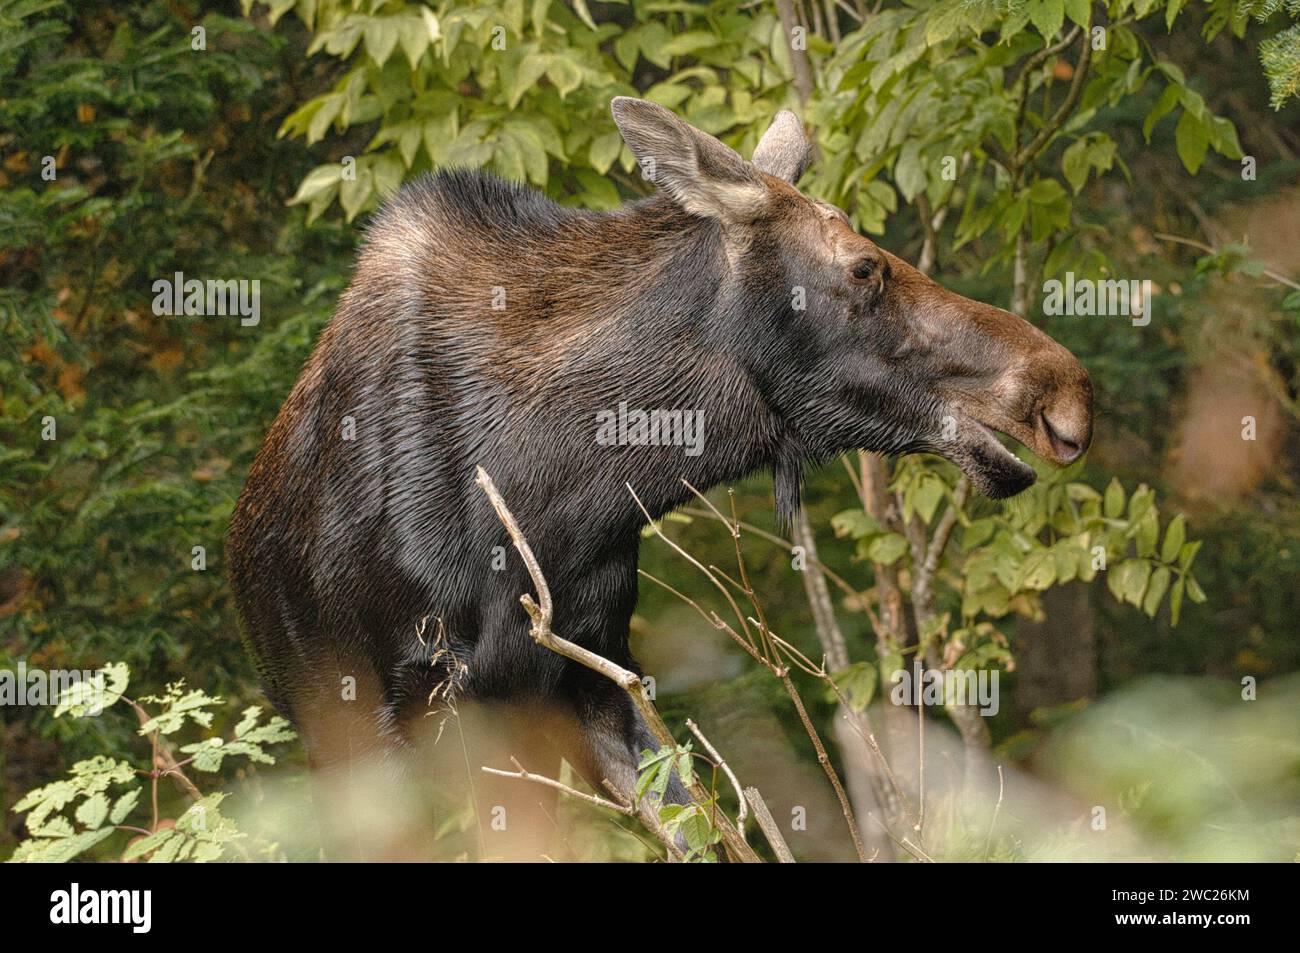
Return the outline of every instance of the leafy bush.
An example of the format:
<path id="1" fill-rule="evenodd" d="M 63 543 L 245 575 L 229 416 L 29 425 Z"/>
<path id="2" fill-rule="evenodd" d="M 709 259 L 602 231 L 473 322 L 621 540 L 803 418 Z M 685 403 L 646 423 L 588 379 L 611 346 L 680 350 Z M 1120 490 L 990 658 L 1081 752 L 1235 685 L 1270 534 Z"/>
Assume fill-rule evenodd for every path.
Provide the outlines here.
<path id="1" fill-rule="evenodd" d="M 276 760 L 264 747 L 295 739 L 285 720 L 276 715 L 263 723 L 259 706 L 245 708 L 229 739 L 211 735 L 178 747 L 173 737 L 187 727 L 210 730 L 216 709 L 224 700 L 178 682 L 171 684 L 161 696 L 126 697 L 129 670 L 121 663 L 105 667 L 91 680 L 78 682 L 59 699 L 54 715 L 82 719 L 121 703 L 130 708 L 140 723 L 136 733 L 150 742 L 149 768 L 138 768 L 130 761 L 102 755 L 76 762 L 66 777 L 30 791 L 15 804 L 14 812 L 26 813 L 25 826 L 29 838 L 19 843 L 9 862 L 67 862 L 115 836 L 137 835 L 119 848 L 122 862 L 145 858 L 148 862 L 215 861 L 234 851 L 248 857 L 239 842 L 245 837 L 221 811 L 225 793 L 202 794 L 185 769 L 211 774 L 220 770 L 226 758 L 243 758 L 255 763 L 274 764 Z M 159 784 L 168 778 L 184 790 L 191 802 L 177 818 L 169 819 L 159 814 Z M 141 778 L 149 778 L 149 802 L 140 803 L 146 791 Z M 178 759 L 173 749 L 189 756 Z"/>

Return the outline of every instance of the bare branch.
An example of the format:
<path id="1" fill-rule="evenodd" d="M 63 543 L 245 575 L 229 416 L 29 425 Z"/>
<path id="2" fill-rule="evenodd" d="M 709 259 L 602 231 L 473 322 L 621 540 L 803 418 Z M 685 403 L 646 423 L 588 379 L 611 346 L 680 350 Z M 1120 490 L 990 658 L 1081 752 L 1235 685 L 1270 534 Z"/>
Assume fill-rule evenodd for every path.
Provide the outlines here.
<path id="1" fill-rule="evenodd" d="M 1195 248 L 1209 254 L 1218 254 L 1220 250 L 1208 244 L 1192 239 L 1161 232 L 1157 232 L 1153 234 L 1158 239 Z M 1262 268 L 1260 273 L 1278 283 L 1296 290 L 1300 290 L 1300 283 L 1268 268 Z"/>
<path id="2" fill-rule="evenodd" d="M 795 543 L 803 549 L 809 563 L 802 573 L 806 593 L 812 613 L 815 627 L 829 666 L 834 672 L 846 668 L 849 662 L 845 640 L 837 621 L 824 574 L 819 568 L 817 544 L 805 508 L 801 506 L 796 513 L 793 527 Z"/>
<path id="3" fill-rule="evenodd" d="M 585 793 L 549 777 L 532 773 L 523 768 L 517 759 L 512 757 L 511 762 L 517 769 L 512 772 L 484 766 L 480 769 L 486 773 L 502 777 L 520 779 L 554 788 L 578 800 L 631 817 L 636 817 L 636 810 L 629 804 L 622 804 L 594 795 Z"/>
<path id="4" fill-rule="evenodd" d="M 781 863 L 795 863 L 795 859 L 760 793 L 757 788 L 752 786 L 745 789 L 745 798 L 753 810 L 755 818 Z"/>
<path id="5" fill-rule="evenodd" d="M 1013 162 L 1017 169 L 1022 169 L 1038 155 L 1064 123 L 1077 104 L 1082 92 L 1083 84 L 1090 66 L 1092 49 L 1090 38 L 1085 34 L 1078 63 L 1075 68 L 1070 87 L 1064 100 L 1050 119 L 1043 126 L 1027 146 L 1015 155 Z"/>
<path id="6" fill-rule="evenodd" d="M 717 766 L 721 770 L 731 783 L 738 798 L 739 804 L 736 826 L 741 837 L 744 838 L 744 829 L 748 814 L 748 807 L 738 780 L 729 765 L 703 733 L 692 719 L 687 719 L 686 724 L 688 728 L 701 744 Z"/>
<path id="7" fill-rule="evenodd" d="M 798 23 L 792 4 L 789 0 L 777 0 L 777 8 L 783 32 L 790 51 L 791 63 L 794 76 L 794 84 L 801 102 L 806 103 L 811 96 L 813 84 L 811 71 L 806 49 L 796 48 L 794 33 Z"/>
<path id="8" fill-rule="evenodd" d="M 528 542 L 487 472 L 481 466 L 476 468 L 476 483 L 484 491 L 524 562 L 538 594 L 537 603 L 526 593 L 519 599 L 532 620 L 531 636 L 541 645 L 602 675 L 621 687 L 642 716 L 648 728 L 661 747 L 676 748 L 676 741 L 644 689 L 639 676 L 603 657 L 557 635 L 551 629 L 553 605 L 548 585 Z M 713 822 L 721 834 L 723 842 L 732 857 L 743 862 L 758 862 L 758 858 L 727 817 L 712 804 L 712 799 L 696 780 L 687 789 L 701 808 L 710 809 Z M 638 814 L 647 827 L 658 834 L 662 828 L 654 805 L 644 802 L 637 805 Z"/>
<path id="9" fill-rule="evenodd" d="M 959 510 L 965 505 L 970 489 L 969 479 L 963 475 L 954 488 L 952 502 L 941 517 L 933 535 L 914 573 L 912 593 L 913 604 L 917 607 L 918 623 L 923 615 L 926 621 L 933 615 L 933 585 L 938 566 L 957 523 Z"/>
<path id="10" fill-rule="evenodd" d="M 997 768 L 999 783 L 999 792 L 998 797 L 989 826 L 984 854 L 984 860 L 987 862 L 993 834 L 1001 807 L 1003 802 L 1004 788 L 1004 778 L 1002 765 L 998 764 Z"/>
<path id="11" fill-rule="evenodd" d="M 744 615 L 727 589 L 712 572 L 667 536 L 663 532 L 658 523 L 651 516 L 630 484 L 625 484 L 640 510 L 649 522 L 653 532 L 676 552 L 702 572 L 724 595 L 740 623 L 741 630 L 755 652 L 759 650 L 744 620 Z"/>

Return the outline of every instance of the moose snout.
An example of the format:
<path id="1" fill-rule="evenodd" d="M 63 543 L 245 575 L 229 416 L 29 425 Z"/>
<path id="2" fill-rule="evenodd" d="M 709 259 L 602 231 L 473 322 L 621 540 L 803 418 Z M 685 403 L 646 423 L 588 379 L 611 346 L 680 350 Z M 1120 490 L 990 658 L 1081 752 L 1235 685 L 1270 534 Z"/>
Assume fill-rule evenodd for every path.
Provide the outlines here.
<path id="1" fill-rule="evenodd" d="M 1070 356 L 1069 363 L 1073 365 L 1065 380 L 1056 384 L 1041 401 L 1033 424 L 1041 445 L 1040 454 L 1050 462 L 1065 466 L 1077 460 L 1089 447 L 1092 435 L 1092 383 L 1086 372 Z"/>

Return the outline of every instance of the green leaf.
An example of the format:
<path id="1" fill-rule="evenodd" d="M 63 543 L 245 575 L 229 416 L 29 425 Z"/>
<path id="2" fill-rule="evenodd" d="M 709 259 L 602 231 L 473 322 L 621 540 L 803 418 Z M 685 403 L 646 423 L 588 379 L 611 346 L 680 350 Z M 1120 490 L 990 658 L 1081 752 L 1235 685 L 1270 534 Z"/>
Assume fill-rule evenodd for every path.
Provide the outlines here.
<path id="1" fill-rule="evenodd" d="M 938 506 L 946 493 L 946 485 L 937 477 L 927 472 L 920 480 L 916 488 L 912 502 L 914 511 L 921 516 L 926 525 L 930 523 Z"/>
<path id="2" fill-rule="evenodd" d="M 845 698 L 851 710 L 861 712 L 869 706 L 875 694 L 878 683 L 878 673 L 874 665 L 866 662 L 858 662 L 832 674 L 833 681 Z M 828 702 L 835 699 L 834 693 L 828 691 Z"/>
<path id="3" fill-rule="evenodd" d="M 129 671 L 124 662 L 108 665 L 96 672 L 89 679 L 76 681 L 58 694 L 54 714 L 55 718 L 67 713 L 76 718 L 99 714 L 119 700 L 125 691 L 129 680 Z"/>
<path id="4" fill-rule="evenodd" d="M 1055 559 L 1052 553 L 1046 550 L 1042 550 L 1034 553 L 1026 559 L 1022 568 L 1023 576 L 1023 588 L 1038 591 L 1046 590 L 1056 581 L 1057 573 L 1057 567 Z"/>
<path id="5" fill-rule="evenodd" d="M 899 560 L 908 550 L 907 540 L 901 535 L 894 533 L 887 533 L 872 540 L 867 551 L 868 557 L 874 562 L 884 565 L 891 565 Z"/>
<path id="6" fill-rule="evenodd" d="M 1135 534 L 1137 553 L 1140 557 L 1148 558 L 1155 555 L 1159 531 L 1159 523 L 1154 507 L 1146 510 L 1137 524 L 1137 530 Z"/>
<path id="7" fill-rule="evenodd" d="M 615 42 L 614 49 L 616 59 L 629 73 L 636 65 L 640 40 L 640 32 L 634 29 L 623 32 Z"/>
<path id="8" fill-rule="evenodd" d="M 925 41 L 927 46 L 933 46 L 946 40 L 955 34 L 965 21 L 966 13 L 960 0 L 950 0 L 945 4 L 936 5 L 930 14 L 925 28 Z"/>
<path id="9" fill-rule="evenodd" d="M 1210 117 L 1209 132 L 1210 144 L 1221 154 L 1231 159 L 1240 159 L 1243 154 L 1238 138 L 1236 128 L 1230 119 L 1220 116 Z"/>
<path id="10" fill-rule="evenodd" d="M 109 800 L 102 792 L 97 792 L 86 799 L 76 809 L 75 816 L 77 820 L 83 827 L 93 830 L 101 827 L 109 812 Z"/>
<path id="11" fill-rule="evenodd" d="M 1033 183 L 1028 193 L 1030 201 L 1036 204 L 1049 204 L 1066 198 L 1066 192 L 1059 182 L 1053 178 L 1040 178 Z"/>
<path id="12" fill-rule="evenodd" d="M 694 772 L 693 759 L 690 752 L 689 746 L 680 752 L 676 760 L 676 767 L 679 778 L 684 785 L 691 785 L 694 781 Z"/>
<path id="13" fill-rule="evenodd" d="M 910 202 L 925 189 L 928 183 L 928 178 L 924 164 L 919 152 L 919 143 L 911 141 L 902 149 L 894 168 L 894 180 L 905 200 Z"/>
<path id="14" fill-rule="evenodd" d="M 587 6 L 586 0 L 573 0 L 574 9 L 578 16 L 589 29 L 596 30 L 597 26 L 590 13 Z"/>
<path id="15" fill-rule="evenodd" d="M 1161 550 L 1161 560 L 1166 563 L 1173 563 L 1181 552 L 1185 539 L 1185 518 L 1182 514 L 1178 514 L 1169 522 Z"/>
<path id="16" fill-rule="evenodd" d="M 1066 149 L 1062 158 L 1062 171 L 1075 194 L 1079 192 L 1086 182 L 1089 173 L 1090 165 L 1088 158 L 1088 142 L 1084 139 L 1079 139 Z"/>
<path id="17" fill-rule="evenodd" d="M 151 851 L 155 850 L 169 841 L 178 837 L 176 830 L 172 828 L 164 828 L 130 845 L 122 856 L 123 862 L 128 862 L 136 859 Z"/>
<path id="18" fill-rule="evenodd" d="M 996 528 L 996 522 L 990 518 L 983 518 L 974 521 L 964 530 L 962 541 L 962 551 L 967 552 L 981 545 L 991 538 Z"/>
<path id="19" fill-rule="evenodd" d="M 1115 571 L 1123 600 L 1136 607 L 1140 607 L 1142 597 L 1152 573 L 1152 566 L 1146 559 L 1130 559 L 1124 561 Z"/>
<path id="20" fill-rule="evenodd" d="M 377 65 L 382 66 L 391 55 L 400 37 L 400 29 L 396 19 L 391 17 L 372 17 L 367 20 L 364 29 L 365 44 L 367 52 Z"/>
<path id="21" fill-rule="evenodd" d="M 183 680 L 169 686 L 166 694 L 160 697 L 143 696 L 140 701 L 162 704 L 163 712 L 138 728 L 138 733 L 143 736 L 157 731 L 164 735 L 173 733 L 182 727 L 187 719 L 202 727 L 210 727 L 214 714 L 209 708 L 224 702 L 223 698 L 210 696 L 201 690 L 186 691 Z"/>
<path id="22" fill-rule="evenodd" d="M 1150 578 L 1142 604 L 1142 610 L 1150 617 L 1154 618 L 1158 611 L 1160 603 L 1170 583 L 1171 573 L 1167 567 L 1162 566 L 1155 569 Z"/>
<path id="23" fill-rule="evenodd" d="M 96 830 L 54 839 L 36 839 L 23 841 L 10 859 L 11 862 L 66 863 L 115 833 L 115 828 L 105 827 Z"/>
<path id="24" fill-rule="evenodd" d="M 720 45 L 721 41 L 719 37 L 710 31 L 696 30 L 681 33 L 662 43 L 658 51 L 659 56 L 665 59 L 693 54 L 701 50 Z M 648 52 L 643 45 L 643 51 Z"/>
<path id="25" fill-rule="evenodd" d="M 1069 483 L 1066 487 L 1068 498 L 1076 502 L 1084 502 L 1092 500 L 1101 500 L 1101 495 L 1092 487 L 1083 483 Z"/>
<path id="26" fill-rule="evenodd" d="M 533 0 L 530 18 L 534 35 L 540 36 L 544 34 L 546 30 L 546 26 L 551 0 Z"/>
<path id="27" fill-rule="evenodd" d="M 554 55 L 549 58 L 546 69 L 546 76 L 558 90 L 562 99 L 581 86 L 583 77 L 582 71 L 576 64 L 566 57 L 559 55 Z"/>
<path id="28" fill-rule="evenodd" d="M 1152 130 L 1159 120 L 1172 111 L 1179 101 L 1181 92 L 1178 86 L 1171 84 L 1167 85 L 1161 97 L 1147 115 L 1143 122 L 1143 135 L 1146 142 L 1150 143 Z"/>
<path id="29" fill-rule="evenodd" d="M 689 848 L 698 849 L 706 845 L 709 832 L 709 825 L 708 820 L 701 811 L 688 809 L 678 813 L 676 829 Z"/>
<path id="30" fill-rule="evenodd" d="M 1118 519 L 1123 513 L 1125 502 L 1125 492 L 1117 478 L 1113 478 L 1104 494 L 1103 511 L 1105 516 L 1110 519 Z"/>
<path id="31" fill-rule="evenodd" d="M 121 824 L 137 804 L 142 792 L 142 788 L 136 788 L 125 793 L 115 801 L 109 815 L 110 822 L 115 825 Z"/>
<path id="32" fill-rule="evenodd" d="M 417 68 L 423 55 L 437 36 L 436 16 L 426 8 L 422 8 L 422 12 L 428 13 L 432 18 L 432 29 L 426 18 L 420 15 L 405 15 L 395 18 L 399 36 L 399 40 L 408 61 L 412 68 Z"/>
<path id="33" fill-rule="evenodd" d="M 503 78 L 503 87 L 506 93 L 506 101 L 509 109 L 514 110 L 526 93 L 533 89 L 543 75 L 545 75 L 550 64 L 550 56 L 534 51 L 524 56 L 508 79 Z"/>
<path id="34" fill-rule="evenodd" d="M 1064 0 L 1029 0 L 1028 11 L 1030 20 L 1045 40 L 1050 40 L 1059 33 L 1063 24 L 1065 15 L 1065 7 Z"/>
<path id="35" fill-rule="evenodd" d="M 1170 596 L 1171 625 L 1175 627 L 1178 625 L 1181 613 L 1181 608 L 1185 590 L 1185 577 L 1181 576 L 1174 582 Z"/>
<path id="36" fill-rule="evenodd" d="M 374 192 L 381 201 L 391 197 L 400 187 L 406 166 L 394 150 L 389 150 L 376 158 L 371 165 L 372 171 Z"/>
<path id="37" fill-rule="evenodd" d="M 618 132 L 614 131 L 598 137 L 594 140 L 589 148 L 589 161 L 593 169 L 603 175 L 607 172 L 617 158 L 623 144 L 622 139 Z"/>
<path id="38" fill-rule="evenodd" d="M 871 515 L 861 508 L 855 508 L 835 514 L 831 519 L 831 524 L 837 538 L 848 537 L 858 539 L 879 533 L 881 529 L 880 525 Z"/>
<path id="39" fill-rule="evenodd" d="M 373 178 L 369 164 L 363 165 L 359 162 L 355 171 L 355 176 L 351 179 L 343 179 L 340 184 L 339 201 L 349 221 L 353 219 L 373 193 Z"/>
<path id="40" fill-rule="evenodd" d="M 309 173 L 300 184 L 296 193 L 289 204 L 299 204 L 310 201 L 327 192 L 332 195 L 337 188 L 343 172 L 342 165 L 338 163 L 333 163 L 326 165 L 318 166 Z"/>
<path id="41" fill-rule="evenodd" d="M 1209 142 L 1209 127 L 1207 123 L 1194 115 L 1191 111 L 1184 108 L 1176 128 L 1175 137 L 1177 153 L 1189 173 L 1195 176 L 1204 160 Z"/>

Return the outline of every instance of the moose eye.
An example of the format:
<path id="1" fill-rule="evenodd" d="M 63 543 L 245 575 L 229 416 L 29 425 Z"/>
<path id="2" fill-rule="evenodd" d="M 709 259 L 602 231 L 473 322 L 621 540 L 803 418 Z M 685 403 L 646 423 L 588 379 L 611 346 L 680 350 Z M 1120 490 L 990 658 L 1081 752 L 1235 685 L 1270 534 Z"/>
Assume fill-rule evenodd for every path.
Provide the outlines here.
<path id="1" fill-rule="evenodd" d="M 879 263 L 874 258 L 864 258 L 857 262 L 851 270 L 852 279 L 856 282 L 865 283 L 876 281 L 880 273 Z"/>

